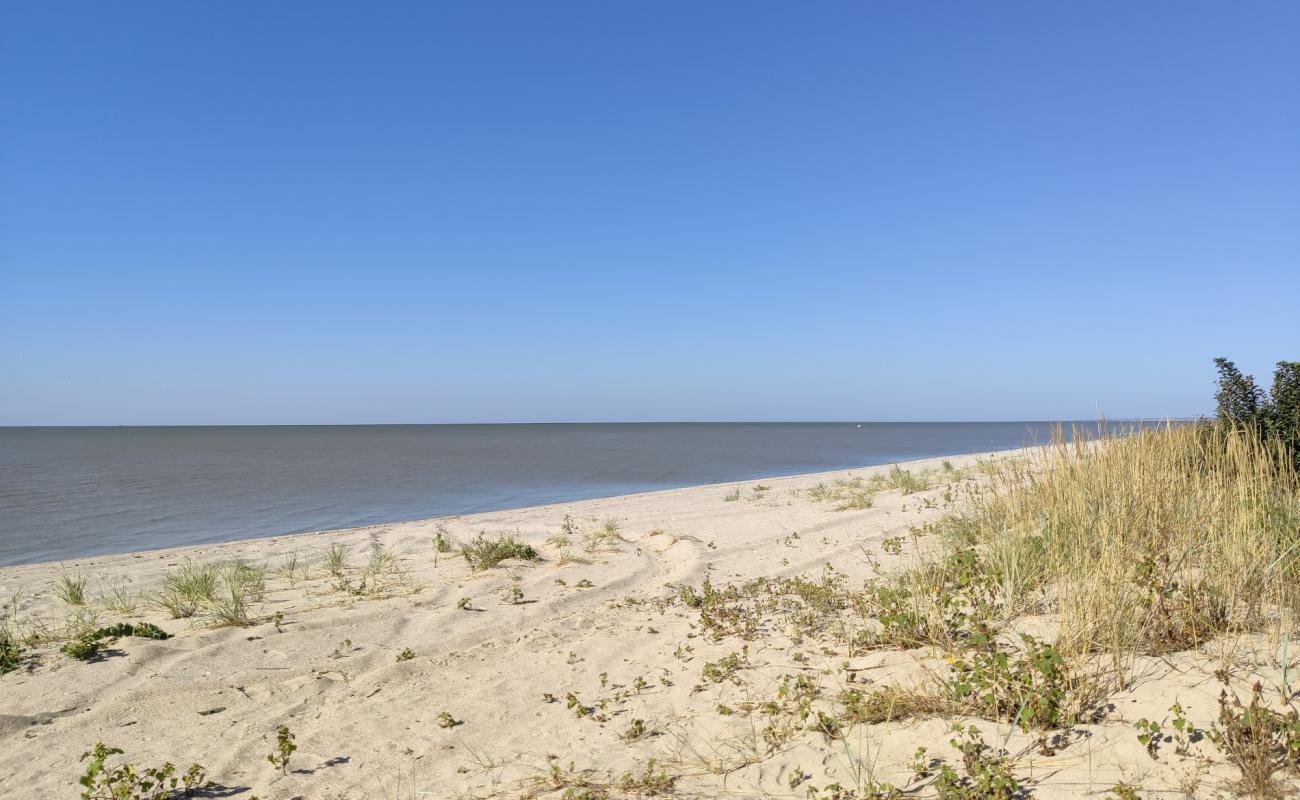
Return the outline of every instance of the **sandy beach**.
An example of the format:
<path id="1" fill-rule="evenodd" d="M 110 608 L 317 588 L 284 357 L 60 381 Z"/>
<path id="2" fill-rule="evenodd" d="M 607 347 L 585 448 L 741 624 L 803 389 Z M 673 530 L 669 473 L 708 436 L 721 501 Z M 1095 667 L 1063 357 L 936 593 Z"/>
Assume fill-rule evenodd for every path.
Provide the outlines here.
<path id="1" fill-rule="evenodd" d="M 70 615 L 99 626 L 141 620 L 161 626 L 172 638 L 109 637 L 99 658 L 85 663 L 60 653 L 57 641 L 29 648 L 20 667 L 0 679 L 0 795 L 6 798 L 74 796 L 80 755 L 102 740 L 137 765 L 201 763 L 218 796 L 276 798 L 594 797 L 651 794 L 688 797 L 792 797 L 872 780 L 908 786 L 918 746 L 931 758 L 959 764 L 949 718 L 934 716 L 851 726 L 831 736 L 816 724 L 816 707 L 856 688 L 920 685 L 944 663 L 929 649 L 875 649 L 848 655 L 791 629 L 766 628 L 753 638 L 710 635 L 678 588 L 798 576 L 820 581 L 831 569 L 851 585 L 911 563 L 928 545 L 912 532 L 957 507 L 981 482 L 978 463 L 1017 455 L 1000 453 L 903 464 L 930 486 L 917 492 L 880 485 L 866 508 L 838 509 L 815 489 L 888 475 L 889 467 L 697 487 L 484 514 L 0 569 L 0 594 L 18 599 L 10 621 L 25 630 L 63 631 Z M 1218 656 L 1207 651 L 1149 658 L 1138 680 L 1093 721 L 1064 730 L 1050 748 L 1006 724 L 964 718 L 1013 755 L 1015 770 L 1038 797 L 1102 796 L 1117 782 L 1140 783 L 1151 796 L 1182 796 L 1190 779 L 1207 787 L 1229 774 L 1221 764 L 1189 767 L 1149 757 L 1133 732 L 1135 719 L 1163 716 L 1175 696 L 1204 725 L 1213 714 Z M 153 603 L 104 605 L 103 595 L 153 594 L 185 563 L 236 560 L 265 569 L 264 590 L 248 606 L 249 625 L 216 625 L 208 615 L 176 620 Z M 476 571 L 458 552 L 438 552 L 470 541 L 481 532 L 517 532 L 540 556 Z M 815 684 L 812 721 L 795 717 L 780 738 L 766 732 L 765 699 L 788 699 L 801 679 Z M 85 575 L 87 604 L 74 608 L 56 595 L 62 575 Z M 287 771 L 268 763 L 281 724 L 296 738 Z M 331 574 L 324 562 L 331 545 L 347 547 L 348 565 Z"/>

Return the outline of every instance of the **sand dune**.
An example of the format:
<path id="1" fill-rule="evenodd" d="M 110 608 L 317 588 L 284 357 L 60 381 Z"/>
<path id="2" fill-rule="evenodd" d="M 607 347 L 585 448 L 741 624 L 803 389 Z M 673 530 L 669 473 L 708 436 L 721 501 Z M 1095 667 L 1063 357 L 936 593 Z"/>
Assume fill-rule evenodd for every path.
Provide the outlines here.
<path id="1" fill-rule="evenodd" d="M 79 756 L 99 741 L 121 748 L 135 765 L 200 762 L 222 796 L 274 798 L 505 797 L 598 794 L 628 772 L 641 792 L 660 786 L 675 797 L 805 797 L 809 787 L 850 786 L 867 776 L 907 785 L 916 748 L 954 760 L 948 720 L 935 718 L 856 727 L 834 740 L 810 727 L 773 748 L 765 744 L 760 715 L 735 712 L 776 694 L 785 676 L 807 675 L 842 687 L 916 683 L 935 662 L 928 651 L 874 651 L 851 659 L 777 631 L 750 642 L 702 636 L 697 613 L 676 600 L 677 587 L 772 576 L 820 575 L 829 564 L 855 581 L 901 566 L 913 549 L 881 545 L 946 512 L 978 478 L 944 479 L 939 459 L 906 464 L 913 472 L 936 470 L 935 487 L 914 493 L 881 489 L 870 508 L 838 511 L 809 497 L 810 486 L 885 471 L 880 468 L 767 480 L 689 488 L 461 517 L 1 569 L 0 593 L 19 593 L 18 624 L 29 630 L 41 620 L 56 632 L 73 609 L 53 594 L 62 573 L 87 575 L 90 594 L 117 586 L 151 593 L 188 560 L 242 559 L 268 568 L 264 598 L 252 606 L 250 626 L 210 627 L 205 620 L 173 619 L 153 605 L 129 615 L 97 607 L 97 624 L 146 619 L 174 635 L 164 642 L 132 637 L 110 640 L 101 659 L 82 663 L 58 652 L 57 643 L 34 647 L 21 667 L 0 679 L 0 795 L 7 798 L 75 796 Z M 1017 754 L 1016 769 L 1040 797 L 1100 796 L 1119 780 L 1175 790 L 1187 779 L 1166 762 L 1151 760 L 1133 736 L 1133 719 L 1164 715 L 1172 695 L 1209 714 L 1218 687 L 1208 680 L 1211 657 L 1154 660 L 1145 679 L 1102 722 L 1078 727 L 1054 756 L 1039 755 L 1021 732 L 979 721 L 987 739 Z M 475 573 L 457 553 L 437 553 L 434 544 L 438 532 L 461 544 L 481 531 L 516 531 L 542 555 L 537 562 L 513 561 Z M 286 725 L 297 739 L 287 775 L 268 763 L 278 725 Z M 328 546 L 338 543 L 351 553 L 345 586 L 321 564 Z M 615 522 L 618 536 L 589 551 L 581 539 Z M 365 571 L 375 549 L 391 548 L 401 563 Z M 551 542 L 568 515 L 579 530 L 568 549 Z M 291 581 L 279 568 L 294 554 L 309 570 Z M 727 655 L 742 659 L 735 681 L 726 675 Z M 958 469 L 975 464 L 975 456 L 950 459 Z"/>

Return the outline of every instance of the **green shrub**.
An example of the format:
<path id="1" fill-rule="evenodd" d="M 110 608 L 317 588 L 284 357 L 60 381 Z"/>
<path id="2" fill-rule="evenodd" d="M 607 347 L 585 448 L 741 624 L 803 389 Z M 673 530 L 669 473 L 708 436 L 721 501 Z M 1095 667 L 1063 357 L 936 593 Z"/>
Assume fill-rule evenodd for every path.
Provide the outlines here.
<path id="1" fill-rule="evenodd" d="M 1232 425 L 1249 427 L 1286 448 L 1295 464 L 1300 468 L 1300 361 L 1277 361 L 1272 389 L 1267 395 L 1256 385 L 1252 376 L 1242 374 L 1233 362 L 1221 357 L 1214 360 L 1218 375 L 1218 390 L 1215 395 L 1218 420 Z"/>
<path id="2" fill-rule="evenodd" d="M 524 542 L 518 534 L 510 533 L 500 533 L 494 536 L 489 536 L 481 531 L 475 538 L 461 547 L 461 552 L 473 571 L 480 571 L 494 567 L 506 560 L 513 559 L 529 561 L 537 560 L 540 556 L 533 547 Z"/>
<path id="3" fill-rule="evenodd" d="M 0 676 L 16 669 L 21 661 L 22 649 L 18 642 L 7 629 L 0 628 Z"/>
<path id="4" fill-rule="evenodd" d="M 61 647 L 61 652 L 77 660 L 88 661 L 95 659 L 99 654 L 101 647 L 98 639 L 90 631 L 81 634 Z"/>
<path id="5" fill-rule="evenodd" d="M 147 638 L 157 640 L 166 640 L 171 636 L 154 624 L 141 622 L 133 624 L 123 622 L 115 625 L 98 629 L 91 634 L 96 639 L 111 637 L 130 637 Z"/>

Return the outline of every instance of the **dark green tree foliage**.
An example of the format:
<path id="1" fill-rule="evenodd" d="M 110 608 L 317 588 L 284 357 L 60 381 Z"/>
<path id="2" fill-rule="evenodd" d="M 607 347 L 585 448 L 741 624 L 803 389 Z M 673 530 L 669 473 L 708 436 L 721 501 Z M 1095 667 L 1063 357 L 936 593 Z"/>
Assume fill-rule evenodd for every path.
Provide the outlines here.
<path id="1" fill-rule="evenodd" d="M 1259 412 L 1263 393 L 1256 385 L 1252 376 L 1242 375 L 1233 362 L 1222 357 L 1213 359 L 1219 374 L 1218 381 L 1219 389 L 1215 397 L 1217 404 L 1217 415 L 1222 421 L 1243 424 L 1259 423 Z"/>
<path id="2" fill-rule="evenodd" d="M 1253 377 L 1242 374 L 1232 362 L 1221 357 L 1214 360 L 1218 372 L 1217 415 L 1222 422 L 1255 428 L 1260 434 L 1281 441 L 1288 449 L 1300 467 L 1300 361 L 1278 361 L 1276 366 L 1271 394 L 1266 396 L 1255 383 Z"/>
<path id="3" fill-rule="evenodd" d="M 1300 361 L 1279 361 L 1276 365 L 1270 403 L 1266 423 L 1271 433 L 1289 445 L 1297 455 L 1300 455 Z"/>

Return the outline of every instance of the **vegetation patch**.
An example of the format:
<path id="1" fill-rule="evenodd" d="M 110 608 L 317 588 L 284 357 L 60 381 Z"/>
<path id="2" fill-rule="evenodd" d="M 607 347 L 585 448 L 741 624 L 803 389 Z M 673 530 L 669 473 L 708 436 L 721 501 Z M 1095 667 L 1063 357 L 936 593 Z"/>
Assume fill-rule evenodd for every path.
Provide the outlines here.
<path id="1" fill-rule="evenodd" d="M 473 571 L 481 571 L 495 567 L 507 560 L 535 561 L 541 557 L 535 548 L 523 541 L 518 533 L 498 533 L 492 536 L 482 531 L 475 538 L 462 546 L 461 553 Z"/>

